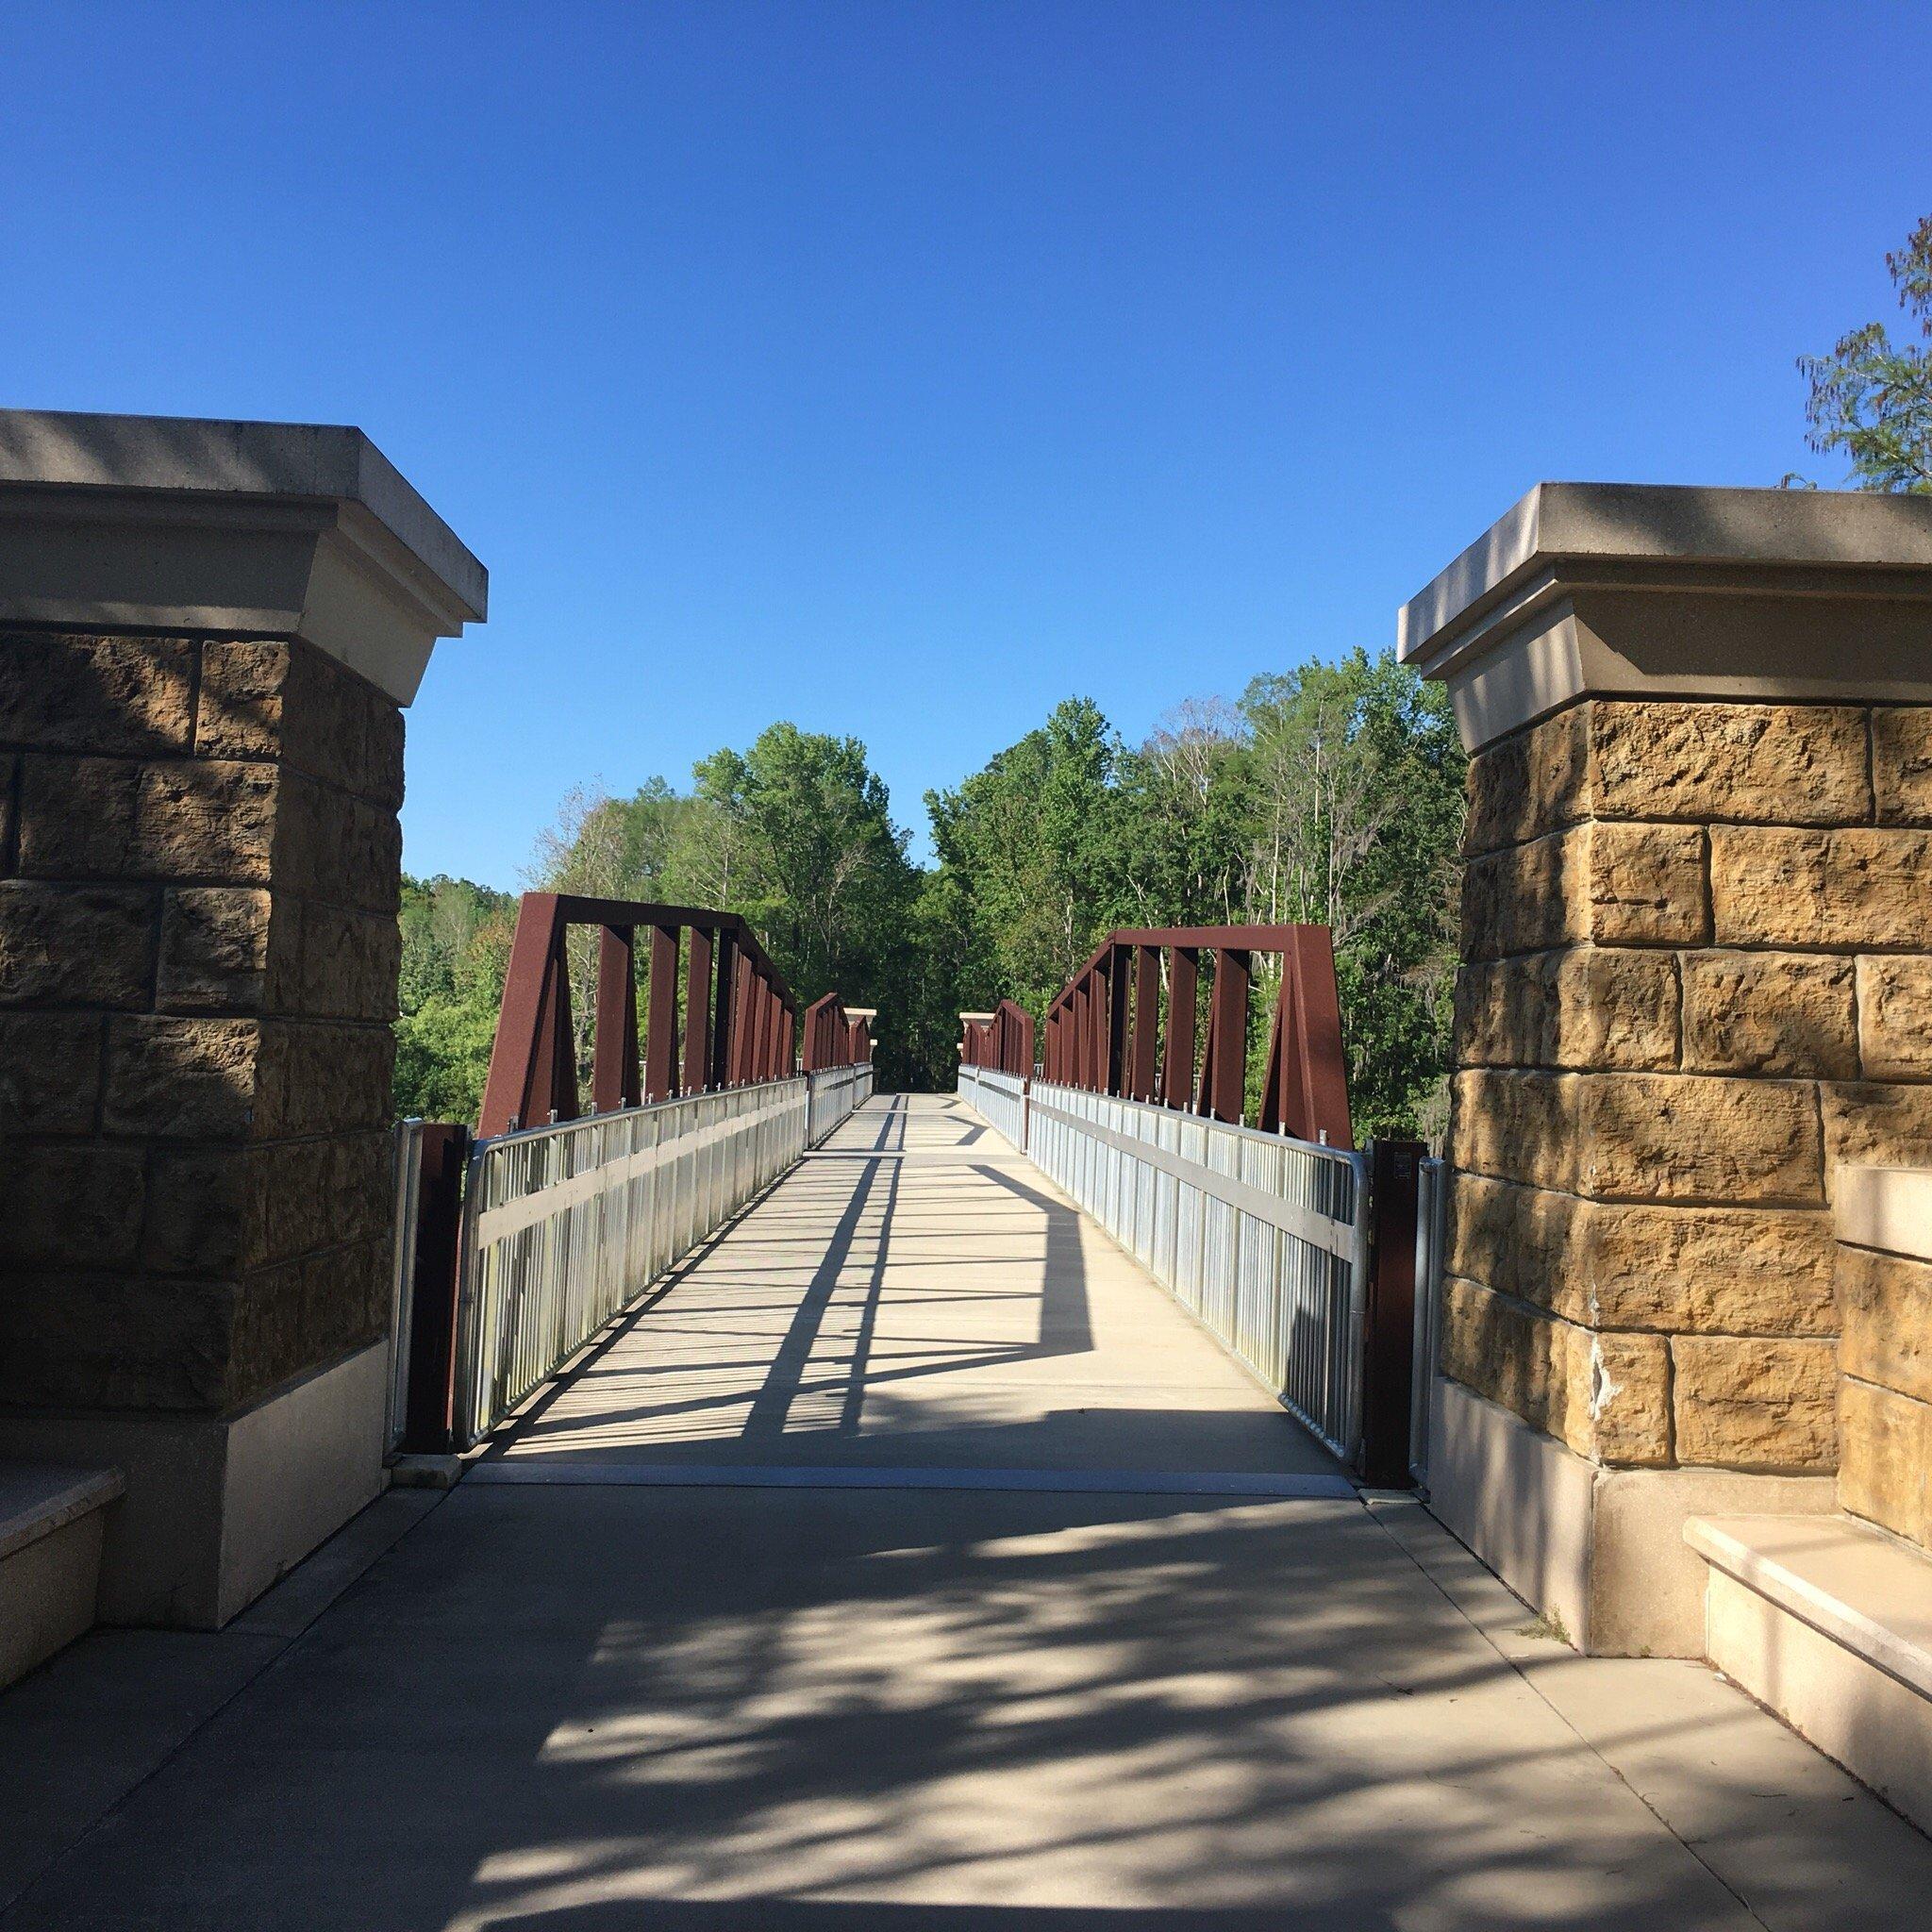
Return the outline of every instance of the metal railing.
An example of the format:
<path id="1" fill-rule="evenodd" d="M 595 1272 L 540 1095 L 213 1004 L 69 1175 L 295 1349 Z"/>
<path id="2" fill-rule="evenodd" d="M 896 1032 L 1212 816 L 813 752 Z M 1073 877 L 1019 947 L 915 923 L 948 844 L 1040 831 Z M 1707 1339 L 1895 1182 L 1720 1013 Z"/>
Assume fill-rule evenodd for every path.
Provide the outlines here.
<path id="1" fill-rule="evenodd" d="M 874 1075 L 870 1061 L 852 1065 L 832 1067 L 806 1074 L 808 1090 L 807 1146 L 817 1146 L 872 1095 Z"/>
<path id="2" fill-rule="evenodd" d="M 1409 1472 L 1418 1486 L 1426 1489 L 1434 1386 L 1440 1349 L 1440 1316 L 1442 1276 L 1445 1258 L 1448 1171 L 1442 1158 L 1431 1157 L 1420 1162 L 1414 1284 L 1414 1341 L 1411 1373 Z"/>
<path id="3" fill-rule="evenodd" d="M 1127 1250 L 1341 1459 L 1353 1465 L 1362 1447 L 1365 1339 L 1370 1261 L 1369 1157 L 1161 1107 L 1037 1080 L 1026 1093 L 1024 1152 Z M 1001 1133 L 1000 1109 L 1010 1119 L 1017 1097 L 1001 1092 L 979 1072 L 959 1091 Z"/>
<path id="4" fill-rule="evenodd" d="M 1025 1151 L 1025 1098 L 1027 1083 L 1015 1074 L 962 1064 L 958 1075 L 958 1092 L 988 1124 L 1019 1150 Z"/>
<path id="5" fill-rule="evenodd" d="M 387 1451 L 393 1452 L 400 1443 L 404 1429 L 411 1353 L 414 1279 L 420 1215 L 421 1151 L 425 1122 L 418 1116 L 398 1123 L 394 1137 L 394 1186 L 390 1378 L 384 1438 Z"/>
<path id="6" fill-rule="evenodd" d="M 663 1274 L 800 1158 L 815 1133 L 828 1132 L 871 1091 L 871 1067 L 833 1070 L 815 1095 L 808 1076 L 765 1081 L 497 1136 L 475 1144 L 464 1186 L 452 1435 L 458 1450 L 470 1448 Z"/>

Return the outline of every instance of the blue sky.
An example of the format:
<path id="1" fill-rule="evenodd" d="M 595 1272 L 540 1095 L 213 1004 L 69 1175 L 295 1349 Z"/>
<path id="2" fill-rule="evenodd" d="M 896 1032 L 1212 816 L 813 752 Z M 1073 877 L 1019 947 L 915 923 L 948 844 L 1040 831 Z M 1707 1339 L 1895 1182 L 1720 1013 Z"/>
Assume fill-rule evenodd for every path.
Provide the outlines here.
<path id="1" fill-rule="evenodd" d="M 1804 450 L 1796 356 L 1893 307 L 1881 258 L 1932 206 L 1932 153 L 1916 85 L 1932 67 L 1928 7 L 1036 4 L 196 7 L 168 6 L 10 6 L 0 22 L 5 75 L 3 400 L 26 406 L 354 422 L 366 429 L 491 569 L 491 624 L 440 650 L 410 719 L 406 863 L 510 885 L 574 782 L 625 791 L 781 718 L 865 740 L 903 822 L 924 831 L 923 791 L 956 780 L 1077 691 L 1139 738 L 1174 702 L 1392 634 L 1393 608 L 1540 477 L 1757 483 L 1836 471 Z"/>

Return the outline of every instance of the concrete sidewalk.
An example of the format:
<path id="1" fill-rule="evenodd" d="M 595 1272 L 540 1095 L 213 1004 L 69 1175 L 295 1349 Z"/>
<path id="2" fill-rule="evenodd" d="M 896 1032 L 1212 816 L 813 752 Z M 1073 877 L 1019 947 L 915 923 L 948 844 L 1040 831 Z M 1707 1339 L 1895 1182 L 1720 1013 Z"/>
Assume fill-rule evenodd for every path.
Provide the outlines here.
<path id="1" fill-rule="evenodd" d="M 522 1423 L 494 1467 L 557 1471 L 564 1481 L 466 1481 L 445 1499 L 393 1494 L 220 1637 L 102 1632 L 0 1700 L 0 1847 L 16 1889 L 7 1929 L 285 1928 L 916 1932 L 1257 1932 L 1272 1928 L 1861 1927 L 1932 1922 L 1932 1845 L 1740 1695 L 1695 1665 L 1575 1658 L 1411 1502 L 1010 1488 L 831 1487 L 841 1472 L 1045 1470 L 1332 1478 L 1333 1467 L 1126 1258 L 960 1109 L 928 1102 L 868 1109 Z M 745 1487 L 678 1485 L 661 1476 L 679 1457 Z"/>

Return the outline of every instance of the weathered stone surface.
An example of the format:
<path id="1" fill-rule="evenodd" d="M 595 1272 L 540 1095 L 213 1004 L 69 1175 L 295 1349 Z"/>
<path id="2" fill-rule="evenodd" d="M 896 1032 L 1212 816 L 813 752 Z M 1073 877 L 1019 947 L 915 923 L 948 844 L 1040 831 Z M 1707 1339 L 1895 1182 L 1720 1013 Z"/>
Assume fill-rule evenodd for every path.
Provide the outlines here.
<path id="1" fill-rule="evenodd" d="M 1583 828 L 1551 836 L 1472 860 L 1465 868 L 1461 907 L 1463 958 L 1474 960 L 1560 946 L 1588 937 L 1588 830 Z"/>
<path id="2" fill-rule="evenodd" d="M 1809 1205 L 1824 1200 L 1820 1131 L 1814 1091 L 1808 1084 L 1686 1075 L 1607 1074 L 1576 1076 L 1573 1134 L 1578 1139 L 1577 1191 L 1594 1198 L 1626 1201 Z"/>
<path id="3" fill-rule="evenodd" d="M 339 1226 L 339 1209 L 331 1191 L 335 1174 L 334 1144 L 325 1137 L 274 1142 L 260 1149 L 256 1160 L 263 1229 L 259 1258 L 276 1264 L 350 1237 L 351 1229 Z"/>
<path id="4" fill-rule="evenodd" d="M 1678 985 L 1675 962 L 1667 952 L 1586 947 L 1469 964 L 1457 974 L 1456 1056 L 1460 1064 L 1658 1070 L 1675 1068 L 1678 1049 Z"/>
<path id="5" fill-rule="evenodd" d="M 1671 1341 L 1676 1451 L 1679 1463 L 1760 1471 L 1830 1471 L 1837 1462 L 1837 1346 L 1827 1339 L 1777 1340 L 1681 1335 Z"/>
<path id="6" fill-rule="evenodd" d="M 0 882 L 0 1002 L 14 1006 L 40 1004 L 138 1008 L 148 1004 L 153 978 L 155 941 L 152 893 L 140 888 L 105 885 L 72 886 L 14 880 Z"/>
<path id="7" fill-rule="evenodd" d="M 256 1157 L 234 1149 L 158 1149 L 154 1159 L 141 1245 L 142 1265 L 152 1273 L 233 1276 L 258 1259 L 260 1241 Z"/>
<path id="8" fill-rule="evenodd" d="M 1717 941 L 1721 944 L 1838 947 L 1846 950 L 1920 946 L 1925 941 L 1924 883 L 1932 863 L 1932 831 L 1860 828 L 1823 831 L 1718 825 L 1711 829 L 1711 886 Z"/>
<path id="9" fill-rule="evenodd" d="M 1844 1165 L 1932 1166 L 1932 1087 L 1832 1083 L 1821 1089 L 1827 1179 Z"/>
<path id="10" fill-rule="evenodd" d="M 1457 1169 L 1567 1192 L 1576 1192 L 1577 1143 L 1574 1124 L 1579 1075 L 1476 1070 L 1458 1074 L 1453 1084 L 1451 1145 Z"/>
<path id="11" fill-rule="evenodd" d="M 401 852 L 399 824 L 393 811 L 324 786 L 303 774 L 286 774 L 283 778 L 282 840 L 277 851 L 277 886 L 315 901 L 391 916 L 398 910 Z"/>
<path id="12" fill-rule="evenodd" d="M 261 1136 L 274 1138 L 346 1132 L 388 1124 L 395 1037 L 389 1026 L 342 1023 L 275 1023 L 264 1027 L 257 1127 Z"/>
<path id="13" fill-rule="evenodd" d="M 0 1258 L 18 1265 L 104 1267 L 133 1260 L 142 1219 L 144 1162 L 139 1149 L 81 1144 L 11 1142 L 5 1151 L 6 1211 L 0 1214 Z"/>
<path id="14" fill-rule="evenodd" d="M 139 756 L 187 751 L 192 727 L 193 645 L 175 638 L 92 637 L 8 629 L 0 632 L 0 741 L 44 749 Z"/>
<path id="15" fill-rule="evenodd" d="M 1840 1386 L 1840 1455 L 1838 1495 L 1842 1508 L 1924 1546 L 1932 1546 L 1932 1406 L 1846 1377 Z"/>
<path id="16" fill-rule="evenodd" d="M 1838 1250 L 1837 1292 L 1842 1327 L 1840 1360 L 1842 1372 L 1922 1401 L 1932 1402 L 1932 1264 L 1847 1246 Z"/>
<path id="17" fill-rule="evenodd" d="M 0 755 L 0 876 L 10 873 L 14 868 L 18 758 L 11 754 Z"/>
<path id="18" fill-rule="evenodd" d="M 1441 1355 L 1444 1373 L 1502 1405 L 1584 1455 L 1620 1463 L 1657 1466 L 1671 1461 L 1667 1342 L 1651 1335 L 1600 1335 L 1502 1297 L 1473 1282 L 1445 1278 Z"/>
<path id="19" fill-rule="evenodd" d="M 1932 957 L 1901 955 L 1860 958 L 1856 964 L 1861 1071 L 1867 1079 L 1932 1079 Z"/>
<path id="20" fill-rule="evenodd" d="M 1773 1336 L 1831 1336 L 1839 1325 L 1832 1286 L 1836 1246 L 1829 1216 L 1823 1211 L 1590 1204 L 1584 1215 L 1579 1271 L 1587 1287 L 1587 1320 L 1607 1327 Z"/>
<path id="21" fill-rule="evenodd" d="M 1581 1324 L 1591 1320 L 1582 1258 L 1581 1221 L 1590 1208 L 1571 1195 L 1457 1172 L 1451 1176 L 1446 1272 Z"/>
<path id="22" fill-rule="evenodd" d="M 1855 1079 L 1859 1070 L 1854 963 L 1849 959 L 1807 955 L 1712 950 L 1683 956 L 1684 1064 L 1695 1071 Z"/>
<path id="23" fill-rule="evenodd" d="M 0 1302 L 0 1404 L 24 1407 L 202 1411 L 227 1407 L 227 1371 L 236 1291 L 233 1283 L 96 1273 L 23 1273 Z"/>
<path id="24" fill-rule="evenodd" d="M 27 876 L 54 878 L 201 879 L 261 885 L 269 882 L 278 780 L 275 768 L 232 761 L 178 760 L 144 765 L 115 759 L 29 757 L 23 761 L 19 870 Z"/>
<path id="25" fill-rule="evenodd" d="M 1593 810 L 1600 815 L 1637 819 L 1758 822 L 1776 824 L 1842 824 L 1867 822 L 1871 815 L 1865 714 L 1858 708 L 1596 700 L 1591 708 L 1591 791 Z"/>
<path id="26" fill-rule="evenodd" d="M 99 1014 L 0 1013 L 0 1117 L 9 1133 L 25 1135 L 73 1135 L 89 1133 L 94 1125 L 100 1092 L 105 1021 Z"/>
<path id="27" fill-rule="evenodd" d="M 1458 1173 L 1451 1183 L 1447 1271 L 1591 1328 L 1668 1332 L 1699 1331 L 1768 1336 L 1832 1336 L 1838 1325 L 1833 1282 L 1836 1244 L 1828 1213 L 1806 1210 L 1638 1207 L 1580 1201 L 1573 1196 Z"/>
<path id="28" fill-rule="evenodd" d="M 397 920 L 389 914 L 366 914 L 325 907 L 310 907 L 306 921 L 301 1004 L 305 1014 L 389 1023 L 395 1018 L 400 961 L 400 927 Z"/>
<path id="29" fill-rule="evenodd" d="M 1602 945 L 1699 944 L 1707 939 L 1710 924 L 1706 877 L 1705 832 L 1693 826 L 1598 822 L 1588 828 L 1589 871 L 1586 891 L 1589 936 Z"/>
<path id="30" fill-rule="evenodd" d="M 1881 824 L 1932 824 L 1932 707 L 1878 707 L 1871 712 L 1872 756 L 1876 817 Z"/>
<path id="31" fill-rule="evenodd" d="M 235 1402 L 252 1402 L 317 1361 L 309 1352 L 304 1339 L 304 1260 L 296 1259 L 255 1271 L 244 1278 L 237 1300 L 230 1374 Z"/>
<path id="32" fill-rule="evenodd" d="M 263 760 L 280 758 L 283 750 L 283 695 L 289 671 L 290 644 L 275 641 L 208 641 L 202 646 L 201 677 L 194 746 L 201 757 L 222 759 Z"/>
<path id="33" fill-rule="evenodd" d="M 260 888 L 185 887 L 171 890 L 164 898 L 158 989 L 158 1005 L 171 1010 L 251 1013 L 262 1010 L 267 1002 L 272 904 L 270 892 Z"/>
<path id="34" fill-rule="evenodd" d="M 392 811 L 401 804 L 403 721 L 395 703 L 299 640 L 291 647 L 285 703 L 286 756 L 305 771 Z"/>
<path id="35" fill-rule="evenodd" d="M 1469 764 L 1466 784 L 1468 807 L 1464 850 L 1472 856 L 1539 837 L 1577 821 L 1589 813 L 1587 724 L 1589 705 L 1576 705 L 1485 748 Z"/>
<path id="36" fill-rule="evenodd" d="M 254 1021 L 128 1016 L 110 1023 L 103 1119 L 109 1133 L 228 1141 L 246 1139 L 256 1125 L 260 1025 Z"/>

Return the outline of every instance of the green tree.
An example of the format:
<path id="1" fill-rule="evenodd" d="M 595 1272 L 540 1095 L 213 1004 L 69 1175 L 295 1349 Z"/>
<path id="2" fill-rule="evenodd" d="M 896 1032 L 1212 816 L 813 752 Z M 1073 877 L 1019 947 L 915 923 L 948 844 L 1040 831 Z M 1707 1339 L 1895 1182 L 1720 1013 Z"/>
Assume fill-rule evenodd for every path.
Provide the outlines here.
<path id="1" fill-rule="evenodd" d="M 465 880 L 441 876 L 403 880 L 400 918 L 401 937 L 396 1061 L 392 1091 L 395 1116 L 474 1122 L 478 1110 L 500 1004 L 516 905 L 512 896 Z"/>
<path id="2" fill-rule="evenodd" d="M 1894 345 L 1882 323 L 1874 321 L 1845 334 L 1826 357 L 1800 357 L 1798 366 L 1809 382 L 1807 442 L 1821 453 L 1843 451 L 1857 487 L 1873 491 L 1932 493 L 1932 351 L 1924 342 Z M 1921 220 L 1903 249 L 1887 254 L 1886 262 L 1902 308 L 1916 321 L 1921 338 L 1932 338 L 1932 214 Z"/>

